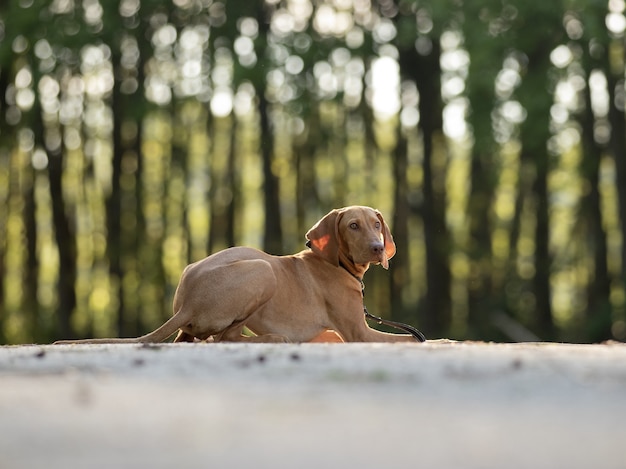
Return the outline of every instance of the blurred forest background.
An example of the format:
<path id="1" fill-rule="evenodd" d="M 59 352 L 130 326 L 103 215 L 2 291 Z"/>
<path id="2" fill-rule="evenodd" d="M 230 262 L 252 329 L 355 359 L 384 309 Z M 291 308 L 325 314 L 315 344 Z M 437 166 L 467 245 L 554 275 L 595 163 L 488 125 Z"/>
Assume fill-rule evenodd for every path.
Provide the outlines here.
<path id="1" fill-rule="evenodd" d="M 135 335 L 150 330 L 170 316 L 173 293 L 184 265 L 230 245 L 251 245 L 279 255 L 304 249 L 304 232 L 329 209 L 351 204 L 371 205 L 383 211 L 399 249 L 389 271 L 374 266 L 366 276 L 366 302 L 371 312 L 419 326 L 429 337 L 514 341 L 535 339 L 584 342 L 626 339 L 626 185 L 624 0 L 7 0 L 0 2 L 0 343 L 46 342 L 58 338 Z"/>

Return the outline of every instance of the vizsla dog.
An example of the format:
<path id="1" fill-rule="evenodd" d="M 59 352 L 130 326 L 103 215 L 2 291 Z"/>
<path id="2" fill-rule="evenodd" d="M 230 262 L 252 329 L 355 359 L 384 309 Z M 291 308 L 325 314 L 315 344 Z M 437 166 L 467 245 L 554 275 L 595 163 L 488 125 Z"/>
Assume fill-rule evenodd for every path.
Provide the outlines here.
<path id="1" fill-rule="evenodd" d="M 212 339 L 216 341 L 291 342 L 334 341 L 327 331 L 334 330 L 345 342 L 381 342 L 414 341 L 412 335 L 384 333 L 370 328 L 365 321 L 363 305 L 361 279 L 371 263 L 380 264 L 386 269 L 395 253 L 395 246 L 391 233 L 380 212 L 366 206 L 352 206 L 333 210 L 314 225 L 306 235 L 308 249 L 289 256 L 274 256 L 252 248 L 234 247 L 221 251 L 188 266 L 182 274 L 174 299 L 174 315 L 158 329 L 142 337 L 126 339 L 95 339 L 80 341 L 62 341 L 56 343 L 138 343 L 161 342 L 177 331 L 176 342 Z M 244 325 L 257 335 L 250 337 L 242 335 Z"/>

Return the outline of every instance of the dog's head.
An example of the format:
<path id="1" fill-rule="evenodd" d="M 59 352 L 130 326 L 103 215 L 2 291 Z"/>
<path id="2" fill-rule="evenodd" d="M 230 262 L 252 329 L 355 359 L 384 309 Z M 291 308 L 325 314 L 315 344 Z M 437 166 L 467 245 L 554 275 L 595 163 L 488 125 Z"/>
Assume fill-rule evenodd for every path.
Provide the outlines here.
<path id="1" fill-rule="evenodd" d="M 333 264 L 338 266 L 341 260 L 346 260 L 355 264 L 365 265 L 371 263 L 381 264 L 387 270 L 389 266 L 389 259 L 395 255 L 396 250 L 394 241 L 388 226 L 379 211 L 366 206 L 350 206 L 344 208 L 332 210 L 314 225 L 306 234 L 307 244 L 311 250 Z"/>

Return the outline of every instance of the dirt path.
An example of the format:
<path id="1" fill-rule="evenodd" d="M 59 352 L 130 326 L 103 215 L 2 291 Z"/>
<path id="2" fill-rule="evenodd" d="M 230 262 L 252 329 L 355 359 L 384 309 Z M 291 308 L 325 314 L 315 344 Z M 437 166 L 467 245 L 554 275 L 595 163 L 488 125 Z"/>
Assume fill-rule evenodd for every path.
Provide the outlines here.
<path id="1" fill-rule="evenodd" d="M 408 468 L 626 468 L 626 345 L 583 346 L 538 344 L 518 345 L 456 343 L 411 345 L 347 344 L 269 345 L 201 344 L 188 345 L 38 346 L 0 347 L 0 468 L 163 468 L 167 467 L 212 468 Z"/>

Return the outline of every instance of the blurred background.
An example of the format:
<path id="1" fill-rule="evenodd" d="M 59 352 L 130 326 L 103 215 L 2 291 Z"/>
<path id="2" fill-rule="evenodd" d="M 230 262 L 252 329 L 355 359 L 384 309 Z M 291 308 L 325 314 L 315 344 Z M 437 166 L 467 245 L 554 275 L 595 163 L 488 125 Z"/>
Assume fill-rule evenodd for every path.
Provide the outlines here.
<path id="1" fill-rule="evenodd" d="M 371 312 L 418 326 L 430 337 L 507 341 L 546 340 L 585 342 L 626 339 L 626 184 L 624 0 L 5 0 L 0 5 L 0 343 L 46 342 L 60 338 L 137 335 L 152 329 L 171 315 L 171 302 L 181 271 L 188 263 L 231 245 L 251 245 L 279 255 L 304 249 L 304 232 L 329 210 L 353 203 L 380 208 L 393 232 L 398 249 L 388 272 L 373 266 L 366 276 L 366 302 Z"/>

